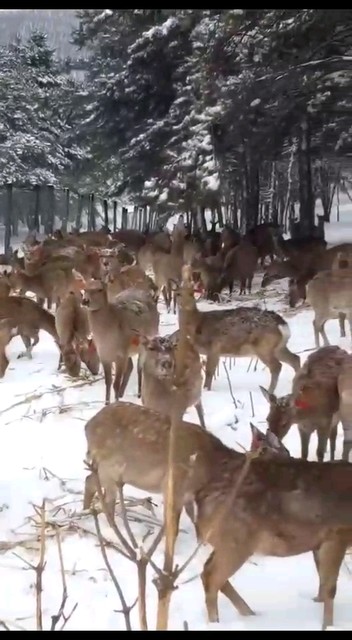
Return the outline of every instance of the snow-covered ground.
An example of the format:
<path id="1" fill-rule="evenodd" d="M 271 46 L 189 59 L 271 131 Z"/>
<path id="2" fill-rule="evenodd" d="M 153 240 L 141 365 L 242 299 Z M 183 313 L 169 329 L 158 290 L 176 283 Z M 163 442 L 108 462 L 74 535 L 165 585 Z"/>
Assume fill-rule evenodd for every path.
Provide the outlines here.
<path id="1" fill-rule="evenodd" d="M 0 429 L 0 556 L 1 578 L 0 619 L 11 629 L 20 628 L 28 630 L 36 629 L 36 573 L 28 564 L 37 565 L 39 557 L 38 527 L 39 519 L 35 509 L 46 499 L 46 519 L 60 528 L 68 595 L 66 615 L 78 604 L 64 629 L 71 630 L 124 630 L 125 626 L 119 599 L 112 581 L 107 572 L 98 543 L 92 518 L 81 514 L 83 485 L 86 473 L 83 462 L 86 450 L 84 423 L 103 406 L 104 386 L 100 376 L 96 381 L 87 375 L 74 382 L 57 371 L 58 353 L 51 338 L 43 333 L 31 361 L 16 359 L 23 346 L 19 338 L 14 338 L 8 349 L 10 364 L 5 377 L 1 380 Z M 254 557 L 238 572 L 234 581 L 239 591 L 258 615 L 249 619 L 243 619 L 223 596 L 219 596 L 220 624 L 207 625 L 202 585 L 199 576 L 210 548 L 203 547 L 179 579 L 179 588 L 172 596 L 169 629 L 182 629 L 186 620 L 190 629 L 249 630 L 320 630 L 322 617 L 322 605 L 313 602 L 318 581 L 311 554 L 285 559 Z M 231 397 L 225 371 L 222 364 L 212 391 L 203 392 L 207 427 L 227 444 L 239 449 L 241 445 L 248 448 L 250 437 L 250 420 L 264 430 L 268 407 L 258 385 L 268 386 L 269 373 L 259 365 L 256 371 L 249 369 L 250 359 L 242 358 L 229 372 L 237 406 L 236 410 Z M 288 319 L 292 335 L 289 345 L 304 361 L 313 345 L 312 312 L 306 308 L 289 313 L 284 296 L 285 284 L 280 283 L 267 291 L 265 307 L 278 310 Z M 54 528 L 48 524 L 43 582 L 43 628 L 50 629 L 51 617 L 58 612 L 62 596 L 62 585 L 59 557 Z M 149 532 L 146 546 L 160 526 L 162 513 L 160 496 L 153 496 L 155 513 L 148 511 L 138 498 L 146 497 L 144 493 L 127 486 L 125 492 L 131 525 L 139 542 Z M 352 569 L 347 555 L 341 571 L 336 599 L 334 629 L 351 630 Z M 128 605 L 134 604 L 137 593 L 136 566 L 109 547 L 107 553 Z M 176 562 L 180 564 L 190 555 L 197 543 L 188 517 L 183 516 L 176 551 Z M 327 225 L 327 239 L 331 242 L 352 241 L 351 210 L 340 213 L 341 223 Z M 155 629 L 157 593 L 152 581 L 153 571 L 148 569 L 147 601 L 149 629 Z M 340 339 L 337 322 L 328 322 L 327 332 L 331 342 L 350 349 L 350 338 Z M 289 393 L 293 372 L 284 364 L 277 390 L 278 395 Z M 300 453 L 298 434 L 294 426 L 284 442 L 294 456 Z M 161 318 L 161 333 L 169 333 L 176 327 L 176 317 L 163 311 Z M 137 402 L 135 374 L 130 382 L 125 400 Z M 104 536 L 110 540 L 116 540 L 102 515 L 100 521 Z M 163 545 L 154 554 L 154 562 L 161 568 L 163 560 Z M 137 607 L 131 611 L 132 629 L 139 629 Z M 263 297 L 254 293 L 244 304 L 264 303 Z M 316 440 L 313 436 L 309 457 L 315 458 Z M 185 415 L 189 420 L 198 421 L 193 408 Z M 341 455 L 342 433 L 338 433 L 337 456 Z M 201 303 L 200 309 L 211 308 L 209 304 Z M 254 417 L 249 393 L 253 397 Z M 254 290 L 258 291 L 259 275 Z"/>

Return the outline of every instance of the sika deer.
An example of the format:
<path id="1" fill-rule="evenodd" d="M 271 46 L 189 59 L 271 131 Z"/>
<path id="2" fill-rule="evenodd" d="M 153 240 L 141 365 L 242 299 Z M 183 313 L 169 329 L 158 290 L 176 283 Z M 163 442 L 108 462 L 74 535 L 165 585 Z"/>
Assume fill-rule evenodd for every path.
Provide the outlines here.
<path id="1" fill-rule="evenodd" d="M 55 324 L 59 339 L 61 350 L 59 365 L 59 369 L 63 360 L 67 371 L 73 378 L 79 375 L 81 367 L 81 360 L 85 363 L 89 371 L 94 375 L 98 375 L 100 364 L 99 357 L 93 340 L 89 336 L 90 334 L 87 309 L 81 305 L 81 295 L 70 292 L 61 302 L 56 312 L 55 320 Z"/>
<path id="2" fill-rule="evenodd" d="M 194 287 L 191 278 L 190 267 L 184 267 L 183 272 L 184 277 L 182 286 L 185 290 L 184 303 L 180 296 L 179 318 L 183 314 L 189 337 L 200 353 L 207 356 L 205 386 L 210 391 L 213 378 L 221 356 L 234 357 L 241 357 L 256 356 L 269 368 L 271 375 L 269 390 L 273 392 L 277 384 L 282 366 L 281 362 L 287 362 L 296 372 L 300 364 L 299 357 L 291 352 L 287 347 L 290 331 L 288 324 L 281 316 L 272 311 L 263 310 L 258 307 L 239 307 L 232 309 L 208 311 L 202 312 L 198 310 L 194 297 Z"/>
<path id="3" fill-rule="evenodd" d="M 107 285 L 108 301 L 113 302 L 115 298 L 120 292 L 130 288 L 134 288 L 148 292 L 156 302 L 158 295 L 158 290 L 152 279 L 144 273 L 144 272 L 135 262 L 131 265 L 120 266 L 118 271 L 115 265 L 113 272 L 108 274 L 106 280 Z"/>
<path id="4" fill-rule="evenodd" d="M 21 337 L 27 351 L 17 357 L 25 355 L 29 358 L 32 358 L 32 350 L 39 341 L 39 331 L 44 330 L 52 336 L 58 346 L 58 337 L 55 326 L 55 318 L 51 313 L 40 307 L 40 305 L 27 297 L 11 296 L 2 300 L 0 307 L 0 319 L 7 318 L 14 322 L 13 326 L 18 326 L 18 333 Z M 32 338 L 35 341 L 31 343 Z"/>
<path id="5" fill-rule="evenodd" d="M 258 260 L 258 249 L 248 240 L 242 240 L 237 246 L 231 249 L 225 256 L 223 266 L 223 272 L 221 278 L 219 287 L 220 291 L 228 284 L 230 296 L 232 293 L 234 280 L 240 280 L 240 289 L 239 294 L 246 294 L 246 287 L 250 295 L 251 291 L 252 283 Z"/>
<path id="6" fill-rule="evenodd" d="M 102 409 L 86 423 L 85 430 L 88 447 L 87 458 L 96 465 L 100 482 L 105 494 L 105 501 L 109 517 L 113 519 L 118 485 L 129 484 L 142 490 L 155 493 L 165 492 L 168 467 L 168 445 L 171 422 L 169 416 L 154 411 L 149 408 L 126 402 L 118 402 Z M 218 438 L 199 426 L 183 420 L 178 426 L 175 445 L 175 460 L 176 514 L 178 522 L 184 504 L 191 520 L 193 490 L 205 482 L 212 466 L 212 457 L 215 450 L 228 450 Z M 88 510 L 96 492 L 95 477 L 90 473 L 86 478 L 83 508 Z M 196 454 L 202 454 L 195 458 L 191 484 L 189 487 L 190 478 L 189 469 L 191 457 Z"/>
<path id="7" fill-rule="evenodd" d="M 109 404 L 111 391 L 112 375 L 112 363 L 115 362 L 115 377 L 113 385 L 116 400 L 123 395 L 128 383 L 133 367 L 131 357 L 139 352 L 140 344 L 140 336 L 153 337 L 158 333 L 159 315 L 155 302 L 147 292 L 136 289 L 128 289 L 117 295 L 113 303 L 108 302 L 106 286 L 101 280 L 84 280 L 81 274 L 74 272 L 79 283 L 84 289 L 83 305 L 87 307 L 89 324 L 100 360 L 103 366 L 106 392 L 104 401 Z"/>
<path id="8" fill-rule="evenodd" d="M 320 582 L 317 600 L 324 603 L 323 630 L 333 624 L 333 608 L 339 571 L 347 549 L 352 542 L 352 466 L 342 462 L 328 464 L 278 456 L 260 457 L 251 461 L 248 472 L 244 475 L 245 454 L 220 450 L 214 453 L 212 463 L 213 473 L 193 495 L 197 509 L 196 528 L 199 540 L 210 543 L 214 550 L 206 561 L 201 577 L 205 593 L 205 599 L 209 622 L 219 622 L 218 595 L 219 591 L 225 595 L 241 615 L 254 615 L 252 610 L 229 581 L 253 554 L 284 558 L 313 551 Z"/>
<path id="9" fill-rule="evenodd" d="M 344 369 L 345 362 L 350 360 L 350 356 L 346 351 L 336 346 L 321 347 L 309 356 L 300 370 L 296 373 L 292 385 L 292 393 L 280 398 L 260 387 L 263 394 L 269 403 L 270 409 L 267 419 L 269 429 L 282 440 L 293 424 L 297 424 L 301 440 L 301 454 L 303 459 L 307 459 L 311 434 L 316 430 L 318 438 L 317 460 L 323 462 L 328 438 L 330 442 L 330 459 L 334 461 L 337 431 L 342 405 L 339 394 L 338 383 L 339 377 Z M 345 389 L 345 399 L 343 407 L 346 430 L 346 442 L 352 438 L 348 436 L 348 386 L 346 380 L 351 380 L 350 373 L 346 369 L 345 374 L 348 378 L 341 377 L 340 385 Z M 342 458 L 347 459 L 347 451 Z"/>
<path id="10" fill-rule="evenodd" d="M 153 254 L 152 266 L 155 278 L 155 283 L 158 290 L 158 296 L 162 291 L 168 313 L 171 308 L 171 302 L 173 296 L 173 310 L 176 314 L 176 294 L 172 292 L 171 285 L 174 282 L 180 282 L 183 263 L 184 237 L 184 231 L 175 227 L 172 234 L 172 245 L 170 255 L 160 251 Z"/>
<path id="11" fill-rule="evenodd" d="M 319 333 L 322 336 L 324 345 L 330 345 L 325 331 L 324 326 L 327 320 L 341 318 L 340 314 L 345 314 L 348 320 L 352 334 L 352 270 L 348 269 L 342 269 L 338 271 L 327 271 L 318 273 L 308 284 L 307 289 L 307 300 L 313 308 L 315 316 L 313 322 L 314 332 L 316 347 L 319 348 Z"/>
<path id="12" fill-rule="evenodd" d="M 141 357 L 142 377 L 142 383 L 141 396 L 143 405 L 158 412 L 171 416 L 175 393 L 174 387 L 175 359 L 178 340 L 178 332 L 164 337 L 158 336 L 151 339 L 142 339 L 143 348 Z M 194 406 L 197 412 L 201 427 L 205 429 L 204 413 L 201 400 L 202 384 L 202 368 L 198 351 L 193 346 L 188 338 L 185 350 L 185 360 L 183 364 L 183 376 L 182 383 L 178 389 L 176 401 L 184 414 L 189 407 Z"/>
<path id="13" fill-rule="evenodd" d="M 46 298 L 48 301 L 48 305 L 50 308 L 52 301 L 58 305 L 60 299 L 64 297 L 68 290 L 74 288 L 75 282 L 72 272 L 72 268 L 64 264 L 60 264 L 53 266 L 49 264 L 40 268 L 35 275 L 29 276 L 22 270 L 16 269 L 9 277 L 10 283 L 14 289 L 19 289 L 22 295 L 29 291 L 36 295 L 38 303 L 43 305 Z"/>
<path id="14" fill-rule="evenodd" d="M 333 603 L 339 570 L 347 547 L 352 540 L 352 467 L 343 463 L 327 465 L 299 460 L 265 456 L 252 461 L 249 471 L 240 484 L 239 477 L 243 472 L 245 456 L 228 448 L 216 437 L 196 425 L 182 421 L 178 428 L 175 446 L 176 474 L 176 519 L 178 523 L 183 504 L 187 511 L 195 498 L 198 509 L 196 525 L 199 537 L 212 545 L 214 550 L 205 565 L 202 576 L 209 620 L 218 621 L 217 598 L 219 589 L 243 615 L 254 614 L 228 580 L 254 552 L 281 557 L 314 551 L 320 579 L 319 599 L 324 602 L 324 628 L 333 623 Z M 166 489 L 170 419 L 147 408 L 123 401 L 101 409 L 85 426 L 88 447 L 87 456 L 96 468 L 105 499 L 109 521 L 113 520 L 118 485 L 130 484 L 145 491 L 163 493 Z M 89 509 L 97 489 L 94 475 L 90 474 L 86 477 L 83 508 Z"/>
<path id="15" fill-rule="evenodd" d="M 5 318 L 0 320 L 0 378 L 3 378 L 6 372 L 9 362 L 7 357 L 5 348 L 10 342 L 14 336 L 18 335 L 18 327 L 14 325 L 15 320 Z"/>

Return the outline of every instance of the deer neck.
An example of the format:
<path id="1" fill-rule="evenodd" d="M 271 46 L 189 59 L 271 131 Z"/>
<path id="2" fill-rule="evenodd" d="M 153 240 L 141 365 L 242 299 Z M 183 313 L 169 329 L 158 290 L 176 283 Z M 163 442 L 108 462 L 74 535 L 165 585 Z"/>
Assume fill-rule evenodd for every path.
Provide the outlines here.
<path id="1" fill-rule="evenodd" d="M 193 301 L 187 301 L 187 306 L 179 306 L 178 314 L 179 326 L 185 326 L 188 335 L 192 335 L 196 328 L 199 322 L 201 317 L 201 313 L 198 309 L 195 301 L 193 297 Z"/>

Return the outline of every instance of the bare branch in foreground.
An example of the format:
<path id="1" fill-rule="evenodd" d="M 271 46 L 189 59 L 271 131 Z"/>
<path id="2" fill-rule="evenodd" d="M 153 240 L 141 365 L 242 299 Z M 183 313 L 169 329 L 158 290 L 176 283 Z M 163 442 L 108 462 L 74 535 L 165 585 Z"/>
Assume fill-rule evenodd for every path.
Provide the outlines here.
<path id="1" fill-rule="evenodd" d="M 68 616 L 65 615 L 65 607 L 67 602 L 68 596 L 67 586 L 64 566 L 62 550 L 61 538 L 59 529 L 57 527 L 56 532 L 56 538 L 57 542 L 59 559 L 60 569 L 62 584 L 62 597 L 59 609 L 57 614 L 51 616 L 51 626 L 50 631 L 55 631 L 58 623 L 63 619 L 63 623 L 60 628 L 60 630 L 63 630 L 69 620 L 72 616 L 78 605 L 78 603 L 75 604 Z"/>

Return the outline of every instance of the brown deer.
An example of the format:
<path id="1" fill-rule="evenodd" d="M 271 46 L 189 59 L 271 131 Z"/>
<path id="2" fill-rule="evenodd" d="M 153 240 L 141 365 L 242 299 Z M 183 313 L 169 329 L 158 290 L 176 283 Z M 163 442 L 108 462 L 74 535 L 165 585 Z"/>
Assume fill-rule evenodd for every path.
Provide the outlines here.
<path id="1" fill-rule="evenodd" d="M 149 339 L 142 339 L 141 365 L 142 369 L 142 383 L 141 396 L 143 405 L 158 412 L 171 416 L 175 393 L 173 386 L 174 382 L 176 352 L 178 341 L 178 332 L 163 337 L 159 336 Z M 202 367 L 198 351 L 194 347 L 188 338 L 185 350 L 185 360 L 183 364 L 183 376 L 182 383 L 178 388 L 176 401 L 184 414 L 189 407 L 194 406 L 197 412 L 200 424 L 205 429 L 204 411 L 201 400 L 202 386 L 203 382 L 202 375 Z"/>
<path id="2" fill-rule="evenodd" d="M 3 378 L 6 372 L 9 362 L 6 353 L 6 346 L 9 344 L 13 337 L 18 335 L 18 328 L 15 324 L 15 320 L 11 319 L 5 318 L 0 320 L 0 378 Z"/>
<path id="3" fill-rule="evenodd" d="M 352 465 L 342 462 L 331 464 L 306 461 L 281 455 L 257 457 L 251 461 L 248 471 L 244 473 L 246 456 L 241 453 L 219 450 L 213 456 L 213 473 L 193 495 L 197 510 L 196 525 L 198 539 L 211 545 L 213 550 L 206 562 L 201 576 L 209 622 L 219 622 L 218 601 L 219 592 L 226 596 L 241 615 L 247 616 L 255 614 L 228 580 L 255 554 L 284 558 L 313 551 L 319 578 L 319 592 L 316 600 L 323 603 L 323 630 L 333 624 L 333 607 L 339 571 L 347 549 L 352 541 Z"/>
<path id="4" fill-rule="evenodd" d="M 122 265 L 118 266 L 115 264 L 114 266 L 105 278 L 109 302 L 113 302 L 117 294 L 129 288 L 134 288 L 149 292 L 153 299 L 157 302 L 158 294 L 158 290 L 152 279 L 148 276 L 145 273 L 135 262 L 130 265 Z"/>
<path id="5" fill-rule="evenodd" d="M 346 316 L 350 326 L 352 336 L 352 269 L 342 269 L 337 271 L 323 271 L 317 274 L 307 285 L 307 302 L 312 306 L 314 313 L 313 327 L 316 347 L 319 348 L 319 335 L 321 335 L 323 340 L 323 345 L 330 345 L 324 328 L 326 321 L 330 319 L 339 319 L 341 334 L 342 332 L 342 325 Z"/>
<path id="6" fill-rule="evenodd" d="M 128 383 L 133 367 L 131 356 L 138 354 L 140 347 L 140 334 L 150 338 L 158 334 L 159 316 L 155 302 L 147 292 L 136 289 L 128 289 L 117 295 L 113 303 L 108 302 L 106 285 L 100 280 L 85 280 L 82 275 L 74 271 L 75 276 L 84 293 L 82 304 L 87 307 L 90 330 L 92 334 L 104 372 L 105 386 L 105 402 L 109 404 L 112 381 L 112 364 L 115 363 L 115 376 L 113 386 L 116 400 L 123 395 Z"/>
<path id="7" fill-rule="evenodd" d="M 87 309 L 81 305 L 81 295 L 71 291 L 61 302 L 56 312 L 55 319 L 55 324 L 59 339 L 61 351 L 59 365 L 59 369 L 63 361 L 69 375 L 76 378 L 79 374 L 81 369 L 81 362 L 84 362 L 90 372 L 94 375 L 99 374 L 100 362 L 99 357 L 94 343 L 90 335 Z"/>
<path id="8" fill-rule="evenodd" d="M 87 455 L 88 460 L 96 465 L 101 486 L 105 493 L 105 502 L 110 519 L 114 517 L 114 512 L 118 485 L 130 484 L 145 491 L 156 493 L 165 492 L 168 467 L 168 444 L 171 421 L 170 417 L 146 407 L 126 402 L 117 402 L 103 408 L 86 423 L 85 430 L 88 448 Z M 191 520 L 193 512 L 192 499 L 194 489 L 207 479 L 214 450 L 227 449 L 220 440 L 198 425 L 183 420 L 178 426 L 175 447 L 175 457 L 176 517 L 177 523 L 184 505 Z M 89 508 L 96 492 L 95 475 L 89 474 L 86 479 L 83 506 L 84 510 Z M 192 486 L 187 487 L 190 480 L 189 468 L 191 456 L 202 454 L 195 461 L 195 471 L 192 475 Z"/>
<path id="9" fill-rule="evenodd" d="M 270 408 L 267 420 L 269 429 L 282 440 L 293 424 L 297 424 L 301 440 L 301 454 L 303 459 L 307 459 L 311 434 L 316 430 L 318 438 L 317 457 L 318 461 L 323 461 L 326 450 L 327 441 L 330 440 L 330 459 L 334 461 L 338 423 L 341 419 L 344 432 L 343 459 L 348 460 L 349 452 L 352 447 L 351 410 L 351 403 L 349 387 L 352 383 L 351 356 L 344 350 L 336 346 L 328 346 L 319 349 L 308 357 L 301 370 L 297 372 L 292 384 L 292 393 L 280 398 L 260 387 L 263 394 L 269 403 Z"/>
<path id="10" fill-rule="evenodd" d="M 154 253 L 152 261 L 152 266 L 154 274 L 155 283 L 158 290 L 158 295 L 162 292 L 168 313 L 171 309 L 172 297 L 173 299 L 173 312 L 176 313 L 176 295 L 172 289 L 172 282 L 180 282 L 183 263 L 184 237 L 184 231 L 175 227 L 172 233 L 172 244 L 170 254 L 159 251 Z"/>
<path id="11" fill-rule="evenodd" d="M 18 327 L 18 333 L 21 337 L 27 351 L 17 357 L 23 357 L 23 355 L 31 359 L 33 348 L 39 343 L 39 331 L 44 330 L 52 337 L 57 345 L 59 341 L 55 326 L 55 318 L 53 314 L 43 308 L 34 301 L 26 297 L 16 296 L 11 296 L 2 300 L 0 307 L 0 319 L 8 319 L 12 321 L 14 326 Z"/>
<path id="12" fill-rule="evenodd" d="M 240 284 L 240 295 L 245 294 L 247 290 L 250 295 L 252 283 L 258 260 L 258 250 L 249 240 L 243 239 L 237 246 L 233 248 L 224 256 L 223 269 L 219 285 L 220 292 L 228 284 L 230 296 L 232 293 L 234 280 L 239 280 Z"/>
<path id="13" fill-rule="evenodd" d="M 239 307 L 231 309 L 201 312 L 197 307 L 194 297 L 194 286 L 191 273 L 191 268 L 187 266 L 183 270 L 183 280 L 182 287 L 185 291 L 185 302 L 179 301 L 179 316 L 183 315 L 191 340 L 200 353 L 207 356 L 205 386 L 210 391 L 213 378 L 221 356 L 236 357 L 244 357 L 255 356 L 259 359 L 269 368 L 271 375 L 269 390 L 273 392 L 277 384 L 283 361 L 288 363 L 296 372 L 300 365 L 300 358 L 288 349 L 287 345 L 290 335 L 290 330 L 286 321 L 279 315 L 272 311 L 263 310 L 258 307 Z"/>
<path id="14" fill-rule="evenodd" d="M 220 590 L 244 616 L 253 612 L 230 583 L 229 578 L 255 553 L 284 557 L 314 551 L 320 582 L 318 599 L 324 603 L 324 628 L 333 623 L 333 604 L 339 570 L 347 548 L 352 540 L 352 466 L 344 463 L 329 465 L 293 459 L 277 455 L 259 457 L 251 462 L 247 474 L 243 473 L 246 456 L 228 448 L 216 437 L 196 425 L 182 421 L 178 428 L 175 446 L 176 474 L 176 522 L 178 523 L 182 507 L 191 508 L 194 499 L 197 507 L 196 527 L 199 539 L 213 545 L 213 552 L 205 564 L 202 576 L 209 621 L 218 621 L 217 597 Z M 87 457 L 97 470 L 109 520 L 113 521 L 118 485 L 130 484 L 147 492 L 160 493 L 165 492 L 168 466 L 168 442 L 171 423 L 169 417 L 131 403 L 119 402 L 102 409 L 87 422 L 85 432 L 88 446 Z M 94 475 L 90 474 L 86 477 L 83 508 L 89 509 L 97 489 Z"/>
<path id="15" fill-rule="evenodd" d="M 35 275 L 29 276 L 26 272 L 16 268 L 9 276 L 9 280 L 14 290 L 19 290 L 22 295 L 30 291 L 36 295 L 38 302 L 42 307 L 46 299 L 48 302 L 49 309 L 52 303 L 59 304 L 60 299 L 64 297 L 67 291 L 75 288 L 75 279 L 72 273 L 72 268 L 62 264 L 56 266 L 48 264 L 40 268 Z"/>

